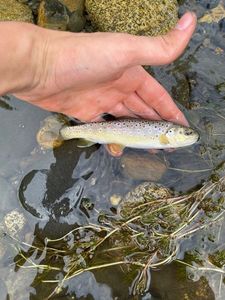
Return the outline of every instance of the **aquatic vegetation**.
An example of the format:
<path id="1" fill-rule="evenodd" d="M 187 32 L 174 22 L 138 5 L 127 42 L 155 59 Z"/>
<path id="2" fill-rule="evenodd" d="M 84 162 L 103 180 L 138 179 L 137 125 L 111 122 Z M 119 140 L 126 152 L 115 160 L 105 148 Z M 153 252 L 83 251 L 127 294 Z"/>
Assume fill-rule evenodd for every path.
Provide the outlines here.
<path id="1" fill-rule="evenodd" d="M 217 23 L 224 18 L 225 18 L 225 13 L 224 2 L 222 1 L 220 1 L 220 3 L 208 13 L 207 13 L 201 18 L 199 20 L 200 23 L 204 22 L 208 23 L 217 22 Z"/>
<path id="2" fill-rule="evenodd" d="M 218 251 L 209 255 L 210 266 L 205 267 L 202 263 L 201 254 L 194 258 L 193 254 L 182 261 L 178 259 L 179 250 L 183 242 L 197 233 L 215 225 L 221 222 L 224 217 L 225 193 L 225 176 L 218 181 L 207 183 L 198 190 L 184 195 L 176 196 L 168 189 L 156 184 L 148 183 L 143 184 L 127 195 L 119 206 L 117 214 L 107 214 L 103 212 L 99 214 L 99 224 L 90 224 L 76 228 L 60 238 L 54 240 L 46 239 L 44 244 L 35 244 L 31 245 L 20 241 L 15 237 L 10 237 L 19 251 L 15 260 L 16 268 L 35 268 L 39 270 L 38 277 L 42 282 L 56 284 L 48 300 L 56 293 L 60 293 L 67 281 L 87 271 L 94 271 L 99 269 L 120 266 L 131 272 L 138 272 L 132 286 L 133 294 L 141 294 L 149 288 L 149 270 L 162 266 L 176 260 L 194 270 L 205 272 L 218 272 L 224 276 L 224 251 Z M 61 271 L 63 275 L 61 279 L 54 279 L 54 271 Z M 43 252 L 46 257 L 43 259 Z"/>

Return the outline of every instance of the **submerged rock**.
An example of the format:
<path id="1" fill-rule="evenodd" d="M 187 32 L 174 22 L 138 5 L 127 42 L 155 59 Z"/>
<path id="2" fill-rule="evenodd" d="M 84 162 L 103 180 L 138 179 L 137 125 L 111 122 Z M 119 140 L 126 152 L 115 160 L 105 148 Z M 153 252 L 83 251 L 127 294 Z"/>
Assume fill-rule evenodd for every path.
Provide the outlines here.
<path id="1" fill-rule="evenodd" d="M 60 130 L 64 125 L 68 124 L 66 119 L 64 118 L 60 115 L 52 115 L 43 120 L 42 125 L 37 134 L 36 137 L 38 143 L 41 147 L 43 149 L 52 149 L 58 147 L 62 145 L 63 141 L 62 137 L 60 135 Z"/>
<path id="2" fill-rule="evenodd" d="M 33 17 L 31 9 L 25 4 L 19 2 L 15 0 L 0 0 L 0 21 L 15 21 L 28 22 L 32 23 L 33 21 Z"/>
<path id="3" fill-rule="evenodd" d="M 24 227 L 26 223 L 26 219 L 25 219 L 24 215 L 16 210 L 13 210 L 6 215 L 3 220 L 3 225 L 4 225 L 6 230 L 10 235 L 15 236 L 20 232 L 21 232 Z"/>
<path id="4" fill-rule="evenodd" d="M 13 237 L 17 237 L 21 232 L 24 228 L 26 224 L 26 220 L 23 214 L 16 209 L 13 210 L 5 215 L 3 219 L 0 223 L 0 261 L 5 254 L 7 250 L 7 244 L 5 240 L 4 239 L 6 235 L 6 233 Z"/>
<path id="5" fill-rule="evenodd" d="M 144 155 L 144 154 L 139 155 L 134 153 L 131 153 L 126 155 L 122 156 L 121 161 L 121 165 L 123 169 L 123 173 L 133 179 L 137 180 L 156 181 L 160 180 L 160 179 L 165 172 L 167 168 L 165 164 L 156 156 L 155 156 L 148 154 Z"/>
<path id="6" fill-rule="evenodd" d="M 85 3 L 87 12 L 93 25 L 97 30 L 104 31 L 126 32 L 131 34 L 156 36 L 157 35 L 164 34 L 174 27 L 177 21 L 177 0 L 163 0 L 165 1 L 157 0 L 153 1 L 145 0 L 132 0 L 134 1 L 126 0 L 86 0 Z"/>

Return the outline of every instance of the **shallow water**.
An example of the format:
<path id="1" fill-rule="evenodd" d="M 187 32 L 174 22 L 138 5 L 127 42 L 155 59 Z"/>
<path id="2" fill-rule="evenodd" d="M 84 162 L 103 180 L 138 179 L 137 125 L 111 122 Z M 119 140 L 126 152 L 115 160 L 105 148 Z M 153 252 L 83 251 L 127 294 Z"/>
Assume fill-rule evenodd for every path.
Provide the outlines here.
<path id="1" fill-rule="evenodd" d="M 25 216 L 25 224 L 17 238 L 30 244 L 43 244 L 46 237 L 53 239 L 59 238 L 76 227 L 90 223 L 98 224 L 99 211 L 113 213 L 115 209 L 109 200 L 112 195 L 124 196 L 131 188 L 142 182 L 127 175 L 123 171 L 120 160 L 109 156 L 103 147 L 98 146 L 82 149 L 76 147 L 76 141 L 69 141 L 53 151 L 42 151 L 35 140 L 41 121 L 51 114 L 24 103 L 12 97 L 1 97 L 0 102 L 0 144 L 1 148 L 0 159 L 0 181 L 1 195 L 0 224 L 9 211 L 16 210 Z M 166 67 L 152 69 L 155 76 L 168 90 L 178 102 L 190 122 L 201 133 L 201 141 L 196 145 L 170 153 L 162 152 L 157 154 L 161 161 L 167 162 L 168 169 L 159 181 L 179 193 L 196 189 L 204 182 L 209 180 L 216 174 L 225 175 L 224 165 L 225 157 L 225 27 L 225 18 L 218 23 L 207 24 L 203 23 L 199 24 L 196 32 L 185 54 L 173 64 Z M 225 288 L 222 275 L 216 272 L 203 273 L 187 271 L 185 266 L 175 262 L 164 267 L 151 272 L 151 282 L 149 290 L 143 296 L 131 296 L 130 289 L 133 279 L 137 274 L 134 269 L 130 273 L 119 267 L 112 267 L 82 274 L 68 281 L 61 294 L 51 297 L 55 299 L 175 299 L 225 299 Z M 43 299 L 49 295 L 56 286 L 52 283 L 42 283 L 41 272 L 35 268 L 27 269 L 15 267 L 14 263 L 17 259 L 18 249 L 12 241 L 0 233 L 0 287 L 1 299 Z M 179 259 L 183 259 L 186 251 L 196 249 L 206 259 L 207 253 L 224 249 L 225 222 L 223 221 L 207 230 L 187 239 L 182 243 Z M 180 12 L 188 8 L 197 12 L 199 19 L 208 10 L 216 6 L 220 1 L 191 1 L 183 1 Z M 47 279 L 61 278 L 62 271 L 52 271 L 45 275 Z M 44 254 L 40 258 L 37 253 L 33 253 L 30 258 L 37 263 L 44 263 Z M 62 268 L 61 261 L 56 259 L 51 264 Z M 125 155 L 134 152 L 141 156 L 142 152 L 127 149 Z M 91 203 L 94 209 L 87 208 L 85 203 Z"/>

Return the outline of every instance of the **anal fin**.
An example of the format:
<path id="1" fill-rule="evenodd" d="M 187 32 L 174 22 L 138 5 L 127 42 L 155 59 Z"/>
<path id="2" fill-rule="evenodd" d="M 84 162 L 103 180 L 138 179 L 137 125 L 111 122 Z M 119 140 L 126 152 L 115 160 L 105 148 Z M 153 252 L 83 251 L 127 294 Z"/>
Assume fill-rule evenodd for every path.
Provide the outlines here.
<path id="1" fill-rule="evenodd" d="M 123 149 L 126 148 L 122 145 L 116 144 L 111 143 L 113 144 L 108 144 L 105 146 L 110 155 L 115 156 L 113 157 L 118 157 L 122 155 L 123 153 Z"/>

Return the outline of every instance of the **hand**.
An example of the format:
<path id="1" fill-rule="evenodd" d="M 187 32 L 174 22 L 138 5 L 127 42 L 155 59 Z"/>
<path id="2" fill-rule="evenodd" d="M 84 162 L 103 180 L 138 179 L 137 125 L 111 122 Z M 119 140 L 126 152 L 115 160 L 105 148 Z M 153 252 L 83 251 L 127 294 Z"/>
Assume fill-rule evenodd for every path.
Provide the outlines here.
<path id="1" fill-rule="evenodd" d="M 189 12 L 182 17 L 175 28 L 165 36 L 153 37 L 134 36 L 120 33 L 75 33 L 53 31 L 40 28 L 36 30 L 40 40 L 38 50 L 39 54 L 33 56 L 38 58 L 33 68 L 32 82 L 14 94 L 18 97 L 45 109 L 66 114 L 84 121 L 90 121 L 97 120 L 104 113 L 109 113 L 118 117 L 125 116 L 148 118 L 156 120 L 160 118 L 187 125 L 187 121 L 168 93 L 157 81 L 144 70 L 141 65 L 160 65 L 167 64 L 175 60 L 185 49 L 194 31 L 196 24 L 196 16 Z"/>

